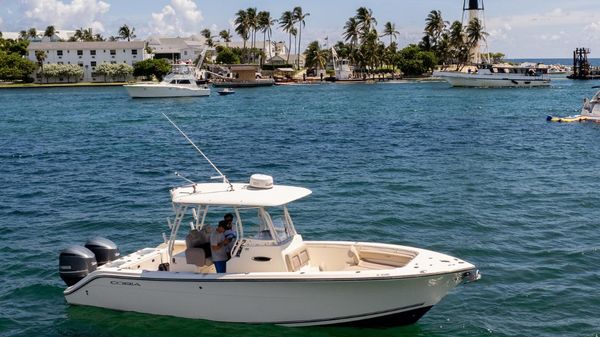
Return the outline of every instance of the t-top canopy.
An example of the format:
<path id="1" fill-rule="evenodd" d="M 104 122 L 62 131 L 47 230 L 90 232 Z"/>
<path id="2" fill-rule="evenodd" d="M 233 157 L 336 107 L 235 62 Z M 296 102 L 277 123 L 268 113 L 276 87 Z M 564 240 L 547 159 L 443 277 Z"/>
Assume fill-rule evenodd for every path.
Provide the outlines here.
<path id="1" fill-rule="evenodd" d="M 231 190 L 230 185 L 225 183 L 205 183 L 175 188 L 171 190 L 172 202 L 177 204 L 235 206 L 242 207 L 266 207 L 281 206 L 310 195 L 312 191 L 308 189 L 300 187 L 277 185 L 267 189 L 254 188 L 247 184 L 238 183 L 232 184 L 234 190 Z"/>

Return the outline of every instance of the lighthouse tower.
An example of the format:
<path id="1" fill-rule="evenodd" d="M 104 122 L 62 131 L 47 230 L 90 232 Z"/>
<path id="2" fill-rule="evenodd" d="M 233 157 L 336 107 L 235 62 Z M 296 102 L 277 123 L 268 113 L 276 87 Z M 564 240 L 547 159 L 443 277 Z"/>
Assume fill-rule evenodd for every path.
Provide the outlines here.
<path id="1" fill-rule="evenodd" d="M 484 17 L 483 13 L 484 9 L 484 0 L 463 0 L 463 26 L 467 26 L 469 22 L 475 18 L 479 19 L 482 24 L 484 24 Z M 471 51 L 470 56 L 471 54 L 470 61 L 476 64 L 481 63 L 481 52 L 479 42 Z M 468 19 L 467 23 L 464 22 L 465 14 L 467 14 Z"/>

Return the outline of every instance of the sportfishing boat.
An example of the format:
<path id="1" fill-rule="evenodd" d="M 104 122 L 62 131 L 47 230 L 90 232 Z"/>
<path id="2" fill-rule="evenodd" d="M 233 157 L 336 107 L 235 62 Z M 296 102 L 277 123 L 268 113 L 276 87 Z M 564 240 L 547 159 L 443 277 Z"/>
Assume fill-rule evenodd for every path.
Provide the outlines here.
<path id="1" fill-rule="evenodd" d="M 159 246 L 144 248 L 122 257 L 113 242 L 103 238 L 92 239 L 83 246 L 69 247 L 60 253 L 59 273 L 68 286 L 64 293 L 67 303 L 152 314 L 237 323 L 264 323 L 291 326 L 328 325 L 336 324 L 351 325 L 395 326 L 414 323 L 458 285 L 480 279 L 480 274 L 473 264 L 452 256 L 424 249 L 392 244 L 348 241 L 305 241 L 297 231 L 288 205 L 311 194 L 308 188 L 275 184 L 271 176 L 254 173 L 247 182 L 231 183 L 194 144 L 218 174 L 219 182 L 197 183 L 185 178 L 190 184 L 174 188 L 170 192 L 174 215 L 168 222 L 170 233 Z M 234 217 L 231 242 L 214 241 L 213 231 L 222 232 L 213 226 L 225 212 L 231 212 Z M 220 247 L 227 247 L 229 259 L 225 262 L 225 272 L 217 273 L 213 258 Z M 184 231 L 183 240 L 177 234 Z M 193 144 L 182 130 L 175 126 Z"/>
<path id="2" fill-rule="evenodd" d="M 198 84 L 196 76 L 196 68 L 188 64 L 174 64 L 170 73 L 159 83 L 142 83 L 127 85 L 124 86 L 131 98 L 155 98 L 178 97 L 185 97 L 210 96 L 210 88 L 205 84 Z"/>
<path id="3" fill-rule="evenodd" d="M 563 117 L 559 117 L 547 116 L 547 121 L 558 122 L 562 123 L 581 122 L 591 122 L 600 123 L 600 92 L 599 90 L 590 101 L 588 98 L 584 98 L 581 114 Z"/>
<path id="4" fill-rule="evenodd" d="M 546 69 L 539 69 L 509 66 L 499 66 L 484 64 L 477 67 L 475 71 L 464 72 L 454 71 L 437 71 L 433 73 L 433 77 L 438 77 L 443 79 L 455 87 L 486 87 L 490 88 L 499 87 L 536 87 L 549 86 L 551 80 Z"/>

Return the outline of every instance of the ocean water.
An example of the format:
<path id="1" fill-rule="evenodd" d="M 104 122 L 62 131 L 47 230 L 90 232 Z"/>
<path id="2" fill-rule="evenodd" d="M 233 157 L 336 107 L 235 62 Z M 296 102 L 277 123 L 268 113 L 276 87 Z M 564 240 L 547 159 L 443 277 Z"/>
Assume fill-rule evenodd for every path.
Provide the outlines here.
<path id="1" fill-rule="evenodd" d="M 131 100 L 122 87 L 0 90 L 0 267 L 0 336 L 317 336 L 597 336 L 600 332 L 600 209 L 600 124 L 556 124 L 545 122 L 546 115 L 576 114 L 584 97 L 593 96 L 595 82 L 575 82 L 557 78 L 549 89 L 454 89 L 443 83 L 394 83 L 367 85 L 324 85 L 241 89 L 234 95 L 187 99 Z M 168 188 L 184 183 L 172 173 L 176 171 L 201 182 L 214 174 L 209 166 L 159 113 L 169 114 L 232 181 L 246 181 L 253 172 L 273 175 L 276 183 L 305 186 L 313 190 L 313 195 L 290 206 L 296 227 L 305 239 L 376 241 L 416 246 L 451 254 L 476 264 L 484 275 L 481 281 L 458 287 L 414 325 L 389 329 L 358 329 L 333 327 L 289 328 L 267 325 L 226 324 L 65 305 L 57 269 L 59 250 L 100 234 L 116 242 L 124 253 L 160 243 L 167 228 L 165 218 L 171 215 Z"/>

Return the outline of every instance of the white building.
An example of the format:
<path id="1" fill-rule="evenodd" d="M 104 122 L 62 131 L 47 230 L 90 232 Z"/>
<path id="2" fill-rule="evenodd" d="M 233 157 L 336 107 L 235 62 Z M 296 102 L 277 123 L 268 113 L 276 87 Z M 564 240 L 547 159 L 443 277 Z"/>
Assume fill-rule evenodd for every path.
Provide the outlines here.
<path id="1" fill-rule="evenodd" d="M 177 37 L 173 38 L 169 37 L 150 37 L 148 40 L 148 45 L 152 50 L 155 58 L 166 58 L 174 62 L 178 60 L 189 61 L 195 61 L 202 54 L 203 50 L 207 48 L 204 37 L 194 35 L 185 38 Z"/>
<path id="2" fill-rule="evenodd" d="M 102 42 L 34 42 L 29 44 L 28 49 L 28 59 L 37 63 L 35 51 L 44 51 L 45 55 L 44 64 L 76 64 L 83 68 L 84 72 L 83 78 L 78 80 L 88 82 L 95 82 L 104 81 L 103 76 L 95 76 L 94 72 L 97 65 L 104 63 L 125 63 L 132 66 L 136 63 L 150 57 L 145 50 L 145 41 L 130 41 L 108 42 L 104 41 Z M 36 76 L 36 82 L 42 79 Z"/>

